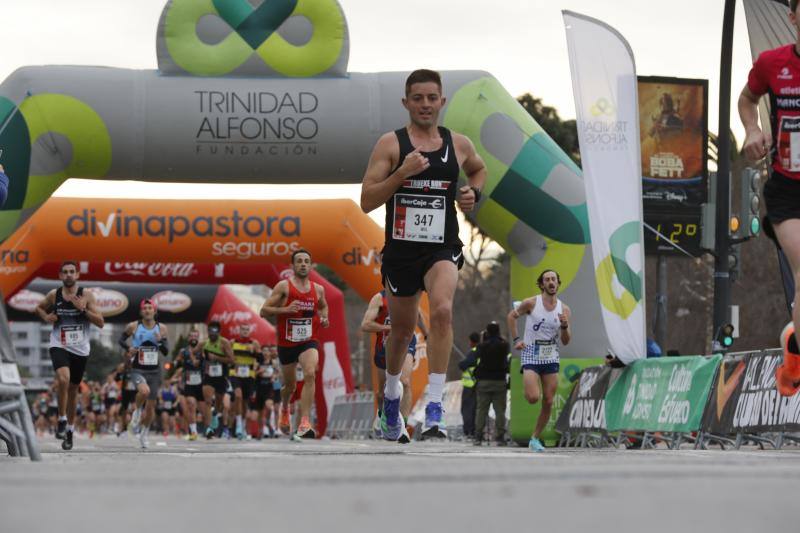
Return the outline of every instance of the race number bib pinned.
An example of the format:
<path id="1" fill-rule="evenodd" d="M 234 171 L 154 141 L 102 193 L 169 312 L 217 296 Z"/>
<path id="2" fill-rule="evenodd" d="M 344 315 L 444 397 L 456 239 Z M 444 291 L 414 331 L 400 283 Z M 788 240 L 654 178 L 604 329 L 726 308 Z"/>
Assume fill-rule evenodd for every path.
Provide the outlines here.
<path id="1" fill-rule="evenodd" d="M 158 365 L 158 353 L 156 347 L 149 346 L 139 347 L 138 361 L 139 365 L 151 366 Z"/>
<path id="2" fill-rule="evenodd" d="M 800 172 L 800 117 L 782 117 L 779 128 L 778 143 L 778 155 L 782 167 L 793 172 Z"/>
<path id="3" fill-rule="evenodd" d="M 286 323 L 286 338 L 291 342 L 302 342 L 310 339 L 312 335 L 312 318 L 299 318 L 301 319 L 289 318 Z"/>
<path id="4" fill-rule="evenodd" d="M 84 335 L 84 330 L 82 325 L 65 325 L 67 326 L 62 326 L 60 331 L 61 343 L 64 346 L 76 346 L 84 343 L 85 336 Z"/>
<path id="5" fill-rule="evenodd" d="M 444 196 L 431 196 L 404 194 L 395 194 L 394 202 L 393 239 L 431 243 L 443 243 L 445 230 L 445 211 L 446 201 Z"/>
<path id="6" fill-rule="evenodd" d="M 202 379 L 201 375 L 199 371 L 189 371 L 187 379 L 187 384 L 191 386 L 196 386 L 202 384 Z"/>
<path id="7" fill-rule="evenodd" d="M 551 341 L 535 341 L 534 352 L 535 357 L 539 359 L 546 360 L 554 358 L 558 356 L 557 348 L 557 344 Z"/>
<path id="8" fill-rule="evenodd" d="M 245 365 L 240 365 L 236 367 L 236 376 L 240 378 L 248 378 L 250 375 L 250 367 Z"/>
<path id="9" fill-rule="evenodd" d="M 223 372 L 222 365 L 219 363 L 213 363 L 208 365 L 207 370 L 208 368 L 208 375 L 211 377 L 221 377 Z"/>

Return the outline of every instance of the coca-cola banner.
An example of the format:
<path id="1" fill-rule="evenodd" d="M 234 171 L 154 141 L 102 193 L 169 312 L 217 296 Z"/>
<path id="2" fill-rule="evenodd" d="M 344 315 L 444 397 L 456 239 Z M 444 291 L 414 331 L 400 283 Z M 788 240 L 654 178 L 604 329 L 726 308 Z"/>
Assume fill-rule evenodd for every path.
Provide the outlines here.
<path id="1" fill-rule="evenodd" d="M 217 286 L 201 285 L 182 285 L 178 288 L 171 284 L 141 284 L 80 281 L 80 285 L 93 294 L 99 311 L 108 323 L 126 323 L 140 318 L 139 303 L 144 298 L 155 299 L 158 310 L 158 321 L 165 323 L 200 323 L 205 322 L 217 291 Z M 13 296 L 8 303 L 8 316 L 10 321 L 39 321 L 34 309 L 48 292 L 61 286 L 61 282 L 37 279 L 24 290 Z"/>

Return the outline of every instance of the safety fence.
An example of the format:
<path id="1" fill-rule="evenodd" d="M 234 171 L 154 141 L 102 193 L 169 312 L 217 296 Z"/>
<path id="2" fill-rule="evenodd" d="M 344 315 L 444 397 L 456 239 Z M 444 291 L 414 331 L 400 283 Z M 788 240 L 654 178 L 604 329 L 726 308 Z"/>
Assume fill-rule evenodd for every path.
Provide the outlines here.
<path id="1" fill-rule="evenodd" d="M 372 425 L 375 414 L 375 400 L 372 392 L 356 392 L 349 394 L 341 395 L 335 398 L 333 408 L 329 418 L 326 435 L 333 439 L 365 439 L 370 438 Z"/>
<path id="2" fill-rule="evenodd" d="M 790 397 L 781 397 L 776 389 L 775 370 L 782 361 L 782 352 L 778 350 L 764 350 L 724 355 L 671 357 L 638 361 L 624 369 L 596 366 L 584 369 L 575 381 L 573 390 L 556 423 L 556 429 L 561 435 L 560 446 L 594 447 L 617 446 L 654 447 L 662 443 L 671 448 L 677 448 L 686 443 L 692 443 L 698 449 L 706 449 L 710 445 L 738 448 L 744 444 L 769 445 L 778 449 L 788 442 L 799 442 L 793 432 L 800 432 L 800 393 Z"/>

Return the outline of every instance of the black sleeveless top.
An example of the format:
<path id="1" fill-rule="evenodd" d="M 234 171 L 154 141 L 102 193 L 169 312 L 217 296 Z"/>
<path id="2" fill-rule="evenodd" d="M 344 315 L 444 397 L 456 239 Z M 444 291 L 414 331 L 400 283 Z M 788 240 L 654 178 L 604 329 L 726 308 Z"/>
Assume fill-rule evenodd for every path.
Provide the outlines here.
<path id="1" fill-rule="evenodd" d="M 418 175 L 407 178 L 386 204 L 385 239 L 384 252 L 407 253 L 417 254 L 421 251 L 441 248 L 462 247 L 463 243 L 459 239 L 459 231 L 455 203 L 458 186 L 459 166 L 450 130 L 440 126 L 438 130 L 443 141 L 440 149 L 433 152 L 421 152 L 430 162 L 430 167 Z M 402 128 L 395 131 L 399 143 L 400 153 L 399 161 L 393 172 L 401 166 L 406 156 L 414 150 L 406 128 Z"/>

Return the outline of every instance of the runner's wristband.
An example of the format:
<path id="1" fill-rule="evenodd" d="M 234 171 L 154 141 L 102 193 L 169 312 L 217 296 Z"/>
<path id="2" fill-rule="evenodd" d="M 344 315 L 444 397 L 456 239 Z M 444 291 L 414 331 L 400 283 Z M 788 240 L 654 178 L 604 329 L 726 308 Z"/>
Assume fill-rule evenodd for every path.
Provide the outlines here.
<path id="1" fill-rule="evenodd" d="M 515 343 L 520 340 L 520 337 L 516 336 L 518 337 L 514 337 L 513 339 L 514 344 Z"/>
<path id="2" fill-rule="evenodd" d="M 561 327 L 560 325 L 560 329 L 564 330 L 568 329 L 568 325 L 566 326 L 562 325 Z"/>
<path id="3" fill-rule="evenodd" d="M 480 202 L 481 196 L 481 190 L 474 186 L 471 186 L 470 189 L 474 192 L 475 198 L 475 203 L 476 203 Z"/>

